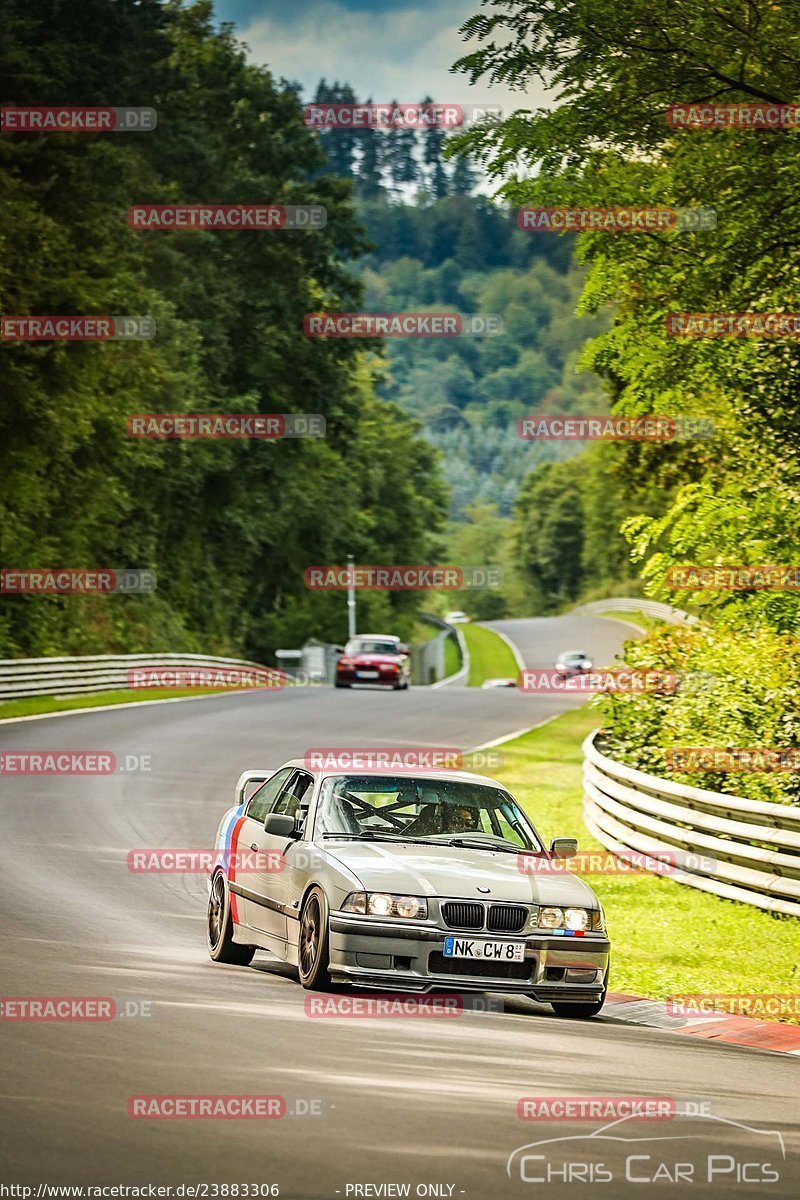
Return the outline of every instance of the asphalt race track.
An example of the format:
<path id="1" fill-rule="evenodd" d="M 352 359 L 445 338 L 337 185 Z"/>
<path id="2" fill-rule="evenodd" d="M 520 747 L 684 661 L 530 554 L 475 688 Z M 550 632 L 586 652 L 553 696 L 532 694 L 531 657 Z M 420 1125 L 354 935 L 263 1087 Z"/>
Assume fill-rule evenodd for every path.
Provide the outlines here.
<path id="1" fill-rule="evenodd" d="M 107 1022 L 2 1022 L 2 1152 L 5 1184 L 41 1184 L 276 1184 L 282 1197 L 312 1200 L 351 1196 L 430 1195 L 478 1198 L 543 1195 L 796 1197 L 800 1192 L 798 1059 L 688 1038 L 603 1017 L 587 1022 L 567 1021 L 524 999 L 507 998 L 504 1013 L 469 1012 L 450 1018 L 310 1019 L 305 1013 L 306 994 L 285 969 L 260 952 L 249 969 L 211 964 L 205 951 L 205 884 L 203 875 L 135 875 L 127 869 L 128 850 L 139 847 L 208 848 L 242 768 L 275 765 L 314 746 L 429 745 L 469 748 L 531 725 L 580 701 L 580 697 L 525 696 L 514 691 L 459 688 L 402 693 L 300 689 L 179 702 L 0 725 L 2 749 L 77 749 L 152 756 L 152 769 L 100 777 L 4 777 L 2 787 L 2 996 L 111 996 L 127 1015 Z M 694 1103 L 707 1115 L 673 1122 L 638 1122 L 612 1131 L 618 1141 L 586 1142 L 604 1121 L 534 1122 L 518 1119 L 518 1100 L 528 1095 L 676 1097 Z M 128 1116 L 129 1096 L 167 1094 L 281 1094 L 294 1114 L 275 1120 L 136 1120 Z M 607 662 L 630 629 L 616 622 L 572 617 L 498 624 L 518 642 L 529 665 L 552 665 L 557 651 L 578 647 Z M 536 1148 L 507 1174 L 508 1155 L 526 1143 L 577 1136 L 566 1168 L 563 1146 Z M 706 1184 L 709 1154 L 716 1174 Z M 134 1015 L 144 1003 L 153 1015 Z"/>

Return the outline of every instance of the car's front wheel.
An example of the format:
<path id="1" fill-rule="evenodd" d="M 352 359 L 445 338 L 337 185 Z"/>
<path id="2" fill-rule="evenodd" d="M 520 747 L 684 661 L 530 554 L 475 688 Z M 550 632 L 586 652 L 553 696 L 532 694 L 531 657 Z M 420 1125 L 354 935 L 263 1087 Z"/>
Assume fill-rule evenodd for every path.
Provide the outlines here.
<path id="1" fill-rule="evenodd" d="M 301 913 L 298 952 L 298 969 L 300 981 L 304 988 L 311 990 L 327 990 L 331 984 L 331 978 L 329 972 L 329 929 L 327 900 L 321 888 L 315 885 L 307 896 Z"/>
<path id="2" fill-rule="evenodd" d="M 255 947 L 233 942 L 233 926 L 230 908 L 230 895 L 222 872 L 217 871 L 212 881 L 209 899 L 207 922 L 207 937 L 209 956 L 215 961 L 230 964 L 247 966 L 251 962 L 255 952 Z"/>

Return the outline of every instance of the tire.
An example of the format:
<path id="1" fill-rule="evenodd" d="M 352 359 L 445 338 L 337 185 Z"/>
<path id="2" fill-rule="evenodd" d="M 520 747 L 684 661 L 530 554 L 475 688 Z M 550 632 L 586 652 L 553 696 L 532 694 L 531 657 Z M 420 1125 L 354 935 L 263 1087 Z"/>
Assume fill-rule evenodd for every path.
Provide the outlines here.
<path id="1" fill-rule="evenodd" d="M 606 999 L 609 976 L 609 967 L 606 968 L 603 984 L 603 990 L 600 1000 L 588 1003 L 554 1002 L 551 1005 L 556 1015 L 564 1018 L 587 1019 L 598 1015 L 602 1009 Z"/>
<path id="2" fill-rule="evenodd" d="M 329 969 L 329 940 L 328 905 L 327 900 L 321 888 L 315 885 L 306 897 L 301 914 L 298 947 L 298 970 L 300 981 L 303 987 L 309 990 L 328 990 L 332 984 Z"/>
<path id="3" fill-rule="evenodd" d="M 335 688 L 349 688 L 351 685 L 348 683 L 341 682 L 337 679 L 334 684 Z"/>
<path id="4" fill-rule="evenodd" d="M 600 1000 L 590 1003 L 556 1002 L 552 1002 L 552 1008 L 557 1016 L 566 1018 L 585 1019 L 591 1018 L 599 1014 L 603 1006 L 605 997 Z"/>
<path id="5" fill-rule="evenodd" d="M 219 870 L 212 879 L 207 918 L 207 941 L 209 955 L 213 961 L 228 964 L 246 966 L 250 964 L 255 952 L 255 947 L 233 942 L 233 926 L 230 909 L 230 894 L 223 874 Z"/>

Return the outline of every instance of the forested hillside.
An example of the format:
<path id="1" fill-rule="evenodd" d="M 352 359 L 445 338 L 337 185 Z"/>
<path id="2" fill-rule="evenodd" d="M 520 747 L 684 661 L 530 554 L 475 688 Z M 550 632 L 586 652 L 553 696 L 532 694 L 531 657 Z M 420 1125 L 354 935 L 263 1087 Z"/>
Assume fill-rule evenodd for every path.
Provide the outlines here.
<path id="1" fill-rule="evenodd" d="M 0 347 L 0 541 L 4 567 L 127 567 L 156 569 L 159 589 L 145 597 L 5 596 L 0 607 L 0 656 L 180 649 L 246 654 L 263 660 L 280 643 L 292 645 L 312 632 L 339 640 L 347 630 L 342 595 L 307 592 L 303 569 L 313 562 L 429 561 L 446 497 L 433 452 L 400 411 L 378 398 L 362 347 L 353 341 L 309 339 L 303 335 L 303 315 L 316 309 L 358 309 L 363 302 L 350 265 L 365 251 L 346 182 L 327 174 L 319 137 L 305 126 L 297 92 L 248 62 L 229 30 L 214 31 L 210 2 L 184 7 L 155 0 L 88 0 L 63 6 L 46 0 L 0 0 L 0 70 L 4 105 L 147 105 L 158 110 L 158 129 L 148 133 L 11 133 L 0 138 L 0 309 L 5 314 L 148 314 L 158 323 L 155 340 L 129 343 L 5 342 Z M 326 228 L 311 232 L 148 232 L 129 229 L 125 212 L 133 203 L 205 202 L 323 203 L 329 212 Z M 130 439 L 125 429 L 128 414 L 149 412 L 322 413 L 328 436 L 317 440 L 168 442 Z M 409 631 L 417 601 L 413 593 L 364 595 L 364 617 Z"/>
<path id="2" fill-rule="evenodd" d="M 711 8 L 686 0 L 655 0 L 635 13 L 611 0 L 564 0 L 523 13 L 513 0 L 500 0 L 464 26 L 480 43 L 460 64 L 472 79 L 498 77 L 522 89 L 555 71 L 552 108 L 518 115 L 496 128 L 467 133 L 465 140 L 485 164 L 507 203 L 552 206 L 674 205 L 714 208 L 716 230 L 694 235 L 672 230 L 642 236 L 587 232 L 577 239 L 588 273 L 583 302 L 590 310 L 615 305 L 614 325 L 594 342 L 588 362 L 608 381 L 617 414 L 663 413 L 711 420 L 716 434 L 709 440 L 619 443 L 613 455 L 622 489 L 624 529 L 650 595 L 691 608 L 703 619 L 698 626 L 655 634 L 631 647 L 629 661 L 636 666 L 684 672 L 713 682 L 702 689 L 683 686 L 673 698 L 653 694 L 612 696 L 606 706 L 614 749 L 629 761 L 672 775 L 666 752 L 673 746 L 793 748 L 800 743 L 800 602 L 798 580 L 800 465 L 800 351 L 796 323 L 800 244 L 795 196 L 800 155 L 796 103 L 800 44 L 795 7 L 756 0 L 744 6 L 725 0 Z M 772 771 L 687 773 L 685 781 L 762 798 L 798 801 L 800 778 L 795 768 Z M 790 316 L 767 336 L 751 326 L 743 336 L 670 337 L 668 313 L 721 315 Z M 698 105 L 721 112 L 696 128 L 668 121 L 671 104 Z M 562 477 L 557 491 L 565 504 L 570 481 Z M 691 577 L 680 569 L 688 564 L 707 569 Z"/>

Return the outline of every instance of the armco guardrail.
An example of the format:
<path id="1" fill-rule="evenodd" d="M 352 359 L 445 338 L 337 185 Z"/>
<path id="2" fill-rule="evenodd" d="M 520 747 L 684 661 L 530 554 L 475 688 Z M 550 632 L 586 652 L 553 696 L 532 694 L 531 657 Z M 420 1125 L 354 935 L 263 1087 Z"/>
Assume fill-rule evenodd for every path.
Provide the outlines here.
<path id="1" fill-rule="evenodd" d="M 600 750 L 601 736 L 593 732 L 584 743 L 584 815 L 588 828 L 606 848 L 623 857 L 634 850 L 667 861 L 677 848 L 695 855 L 684 868 L 671 870 L 670 878 L 724 898 L 739 901 L 779 914 L 800 916 L 800 807 L 762 802 L 679 784 L 618 763 Z"/>
<path id="2" fill-rule="evenodd" d="M 467 685 L 470 671 L 470 657 L 466 642 L 458 626 L 453 626 L 433 614 L 421 613 L 421 618 L 427 623 L 437 627 L 455 638 L 458 646 L 461 658 L 461 667 L 457 672 L 430 685 L 432 688 L 439 689 L 452 686 Z"/>
<path id="3" fill-rule="evenodd" d="M 660 602 L 634 598 L 615 598 L 610 600 L 593 602 L 582 605 L 572 611 L 577 615 L 593 615 L 608 612 L 641 612 L 648 616 L 675 624 L 685 623 L 694 624 L 698 622 L 698 618 L 672 606 Z"/>
<path id="4" fill-rule="evenodd" d="M 146 667 L 153 670 L 168 670 L 201 671 L 205 669 L 279 672 L 274 668 L 268 668 L 243 660 L 200 655 L 168 654 L 142 654 L 111 656 L 90 656 L 0 660 L 0 701 L 40 695 L 67 695 L 125 689 L 129 687 L 128 672 L 135 667 Z"/>

